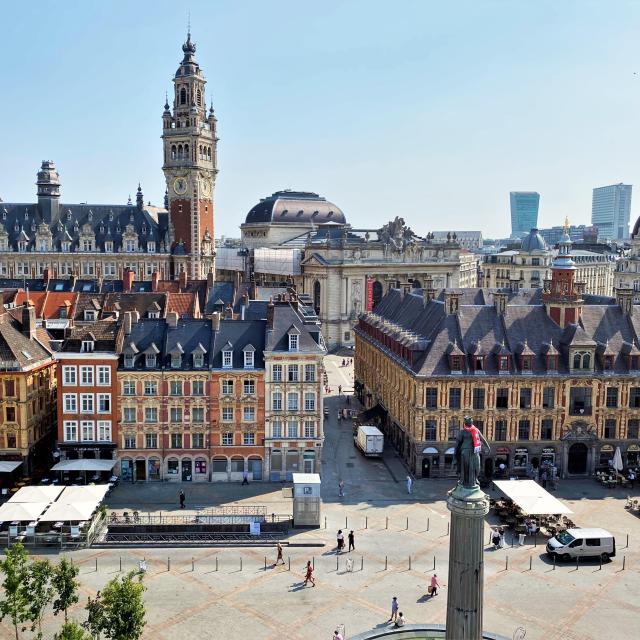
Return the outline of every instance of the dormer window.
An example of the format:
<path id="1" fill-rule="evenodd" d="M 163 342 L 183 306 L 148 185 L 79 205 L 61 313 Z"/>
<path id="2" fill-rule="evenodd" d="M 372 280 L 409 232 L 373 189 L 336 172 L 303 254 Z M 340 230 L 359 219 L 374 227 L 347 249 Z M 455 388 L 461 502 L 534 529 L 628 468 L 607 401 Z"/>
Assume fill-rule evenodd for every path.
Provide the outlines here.
<path id="1" fill-rule="evenodd" d="M 573 370 L 584 370 L 588 371 L 592 369 L 592 357 L 590 352 L 579 351 L 574 353 L 573 358 Z"/>
<path id="2" fill-rule="evenodd" d="M 148 241 L 147 244 L 147 252 L 150 253 L 155 253 L 156 249 L 156 245 L 155 241 Z"/>
<path id="3" fill-rule="evenodd" d="M 532 369 L 532 356 L 530 355 L 522 355 L 521 358 L 521 369 L 523 373 L 531 373 Z"/>
<path id="4" fill-rule="evenodd" d="M 67 319 L 67 309 L 65 306 L 61 306 L 59 309 L 59 318 L 62 319 Z"/>
<path id="5" fill-rule="evenodd" d="M 548 355 L 546 358 L 546 366 L 548 371 L 557 371 L 558 360 L 558 356 L 554 354 L 552 355 Z"/>
<path id="6" fill-rule="evenodd" d="M 19 252 L 26 252 L 27 250 L 28 243 L 25 241 L 20 241 L 18 244 Z"/>
<path id="7" fill-rule="evenodd" d="M 291 333 L 290 335 L 289 333 L 289 351 L 298 351 L 299 338 L 298 334 Z"/>
<path id="8" fill-rule="evenodd" d="M 106 254 L 107 253 L 113 253 L 114 251 L 114 242 L 112 241 L 105 241 L 104 245 Z"/>
<path id="9" fill-rule="evenodd" d="M 96 311 L 92 310 L 85 310 L 84 313 L 84 320 L 87 321 L 95 321 L 96 319 Z"/>
<path id="10" fill-rule="evenodd" d="M 603 358 L 603 367 L 604 371 L 613 371 L 614 365 L 614 356 L 612 355 L 605 355 Z"/>
<path id="11" fill-rule="evenodd" d="M 254 367 L 254 351 L 250 350 L 252 351 L 245 351 L 244 354 L 244 367 L 245 369 L 249 369 Z"/>
<path id="12" fill-rule="evenodd" d="M 125 354 L 124 359 L 124 364 L 125 368 L 130 369 L 134 368 L 135 358 L 134 354 Z"/>
<path id="13" fill-rule="evenodd" d="M 462 359 L 461 356 L 457 355 L 454 355 L 450 356 L 450 364 L 451 370 L 457 372 L 461 372 L 461 363 Z"/>
<path id="14" fill-rule="evenodd" d="M 158 311 L 149 311 L 148 314 L 147 313 L 149 319 L 159 319 L 160 315 L 160 312 Z"/>
<path id="15" fill-rule="evenodd" d="M 478 355 L 480 356 L 475 356 L 474 361 L 474 368 L 476 372 L 483 372 L 484 370 L 484 356 Z"/>
<path id="16" fill-rule="evenodd" d="M 94 250 L 94 247 L 93 240 L 89 239 L 84 239 L 82 242 L 82 251 L 90 252 Z"/>
<path id="17" fill-rule="evenodd" d="M 69 241 L 65 241 L 61 243 L 61 251 L 67 253 L 71 251 L 71 244 Z"/>
<path id="18" fill-rule="evenodd" d="M 81 352 L 84 353 L 90 353 L 94 352 L 94 348 L 95 344 L 94 341 L 90 340 L 83 340 L 81 344 Z"/>
<path id="19" fill-rule="evenodd" d="M 193 354 L 193 364 L 194 368 L 202 368 L 204 365 L 204 355 L 201 353 L 197 353 Z"/>
<path id="20" fill-rule="evenodd" d="M 39 242 L 39 251 L 42 252 L 46 252 L 49 250 L 48 241 L 46 240 L 41 239 Z"/>
<path id="21" fill-rule="evenodd" d="M 177 353 L 175 353 L 171 355 L 171 368 L 175 369 L 179 369 L 181 365 L 182 357 L 181 359 L 181 354 Z"/>
<path id="22" fill-rule="evenodd" d="M 232 350 L 223 350 L 222 355 L 223 361 L 223 365 L 222 363 L 223 368 L 232 368 L 232 358 L 233 354 Z"/>
<path id="23" fill-rule="evenodd" d="M 125 251 L 128 252 L 135 252 L 136 250 L 136 241 L 130 239 L 125 241 Z"/>
<path id="24" fill-rule="evenodd" d="M 499 371 L 504 372 L 508 372 L 509 370 L 509 356 L 501 356 L 500 355 L 498 364 L 499 366 Z"/>
<path id="25" fill-rule="evenodd" d="M 151 369 L 156 367 L 156 355 L 151 353 L 147 354 L 146 355 L 145 363 L 147 368 Z"/>

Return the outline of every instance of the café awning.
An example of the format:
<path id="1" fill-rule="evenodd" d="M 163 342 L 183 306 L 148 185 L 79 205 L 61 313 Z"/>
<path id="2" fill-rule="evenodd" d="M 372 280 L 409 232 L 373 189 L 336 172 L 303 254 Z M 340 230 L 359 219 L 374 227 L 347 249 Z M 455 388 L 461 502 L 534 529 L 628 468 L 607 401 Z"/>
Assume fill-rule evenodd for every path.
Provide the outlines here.
<path id="1" fill-rule="evenodd" d="M 18 467 L 24 463 L 21 461 L 0 461 L 0 473 L 10 473 L 14 471 Z"/>
<path id="2" fill-rule="evenodd" d="M 54 502 L 44 514 L 38 520 L 42 522 L 63 522 L 84 521 L 89 520 L 98 506 L 99 501 L 96 500 L 88 502 L 77 502 L 73 504 L 69 504 L 58 502 Z"/>
<path id="3" fill-rule="evenodd" d="M 64 487 L 56 486 L 26 486 L 21 488 L 9 499 L 8 503 L 47 503 L 55 501 L 63 490 Z"/>
<path id="4" fill-rule="evenodd" d="M 0 522 L 12 522 L 16 521 L 25 522 L 29 522 L 36 521 L 47 508 L 49 503 L 45 502 L 33 503 L 35 502 L 25 503 L 8 502 L 0 506 Z"/>
<path id="5" fill-rule="evenodd" d="M 65 487 L 63 492 L 57 501 L 74 505 L 77 502 L 81 502 L 102 501 L 109 490 L 109 485 L 105 484 L 101 484 L 97 485 L 77 486 L 71 486 Z"/>
<path id="6" fill-rule="evenodd" d="M 505 481 L 494 481 L 495 486 L 505 495 L 511 499 L 522 511 L 526 515 L 545 515 L 574 513 L 570 509 L 552 495 L 533 480 L 509 480 Z"/>
<path id="7" fill-rule="evenodd" d="M 111 471 L 116 464 L 118 460 L 94 459 L 74 459 L 72 460 L 65 460 L 58 463 L 52 467 L 51 471 Z"/>

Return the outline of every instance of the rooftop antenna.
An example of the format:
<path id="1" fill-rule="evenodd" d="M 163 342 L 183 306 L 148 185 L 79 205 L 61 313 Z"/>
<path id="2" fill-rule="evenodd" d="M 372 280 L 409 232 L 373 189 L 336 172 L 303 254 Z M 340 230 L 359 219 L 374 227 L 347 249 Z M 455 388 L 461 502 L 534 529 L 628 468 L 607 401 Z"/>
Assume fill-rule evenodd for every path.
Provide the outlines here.
<path id="1" fill-rule="evenodd" d="M 188 36 L 190 36 L 190 9 L 188 12 Z"/>

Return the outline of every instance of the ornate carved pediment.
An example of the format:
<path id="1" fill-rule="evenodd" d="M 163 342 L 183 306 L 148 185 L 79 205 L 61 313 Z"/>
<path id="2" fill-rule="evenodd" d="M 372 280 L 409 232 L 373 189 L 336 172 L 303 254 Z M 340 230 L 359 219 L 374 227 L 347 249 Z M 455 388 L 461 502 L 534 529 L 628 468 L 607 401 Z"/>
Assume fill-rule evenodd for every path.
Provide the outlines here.
<path id="1" fill-rule="evenodd" d="M 586 440 L 593 440 L 597 439 L 597 435 L 594 424 L 590 424 L 583 420 L 577 420 L 563 428 L 563 432 L 560 439 L 565 441 Z"/>

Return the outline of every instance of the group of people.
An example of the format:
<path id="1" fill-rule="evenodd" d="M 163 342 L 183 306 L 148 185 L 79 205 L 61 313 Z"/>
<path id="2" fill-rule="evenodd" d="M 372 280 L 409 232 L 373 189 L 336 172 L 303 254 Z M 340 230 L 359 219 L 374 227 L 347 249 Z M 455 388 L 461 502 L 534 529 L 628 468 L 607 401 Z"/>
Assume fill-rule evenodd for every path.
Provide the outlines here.
<path id="1" fill-rule="evenodd" d="M 344 549 L 345 542 L 344 539 L 344 535 L 341 529 L 338 532 L 336 537 L 337 541 L 337 553 L 341 553 Z M 348 553 L 355 549 L 355 535 L 353 530 L 351 530 L 348 535 Z"/>

